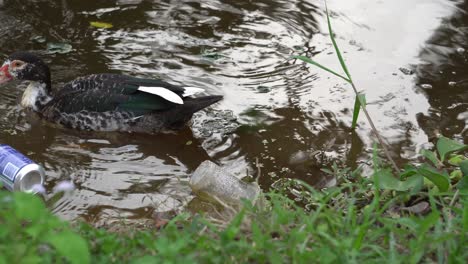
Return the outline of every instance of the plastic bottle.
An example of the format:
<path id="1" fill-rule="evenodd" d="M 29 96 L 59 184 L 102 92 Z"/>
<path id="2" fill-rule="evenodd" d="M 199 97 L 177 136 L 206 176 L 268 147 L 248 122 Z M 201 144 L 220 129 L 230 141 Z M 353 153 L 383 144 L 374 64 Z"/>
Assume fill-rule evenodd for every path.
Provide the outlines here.
<path id="1" fill-rule="evenodd" d="M 192 175 L 190 179 L 189 184 L 195 194 L 203 197 L 215 200 L 214 197 L 228 204 L 240 204 L 242 199 L 247 199 L 255 203 L 261 191 L 259 187 L 256 183 L 250 183 L 244 182 L 211 161 L 205 161 L 199 165 L 199 166 Z"/>

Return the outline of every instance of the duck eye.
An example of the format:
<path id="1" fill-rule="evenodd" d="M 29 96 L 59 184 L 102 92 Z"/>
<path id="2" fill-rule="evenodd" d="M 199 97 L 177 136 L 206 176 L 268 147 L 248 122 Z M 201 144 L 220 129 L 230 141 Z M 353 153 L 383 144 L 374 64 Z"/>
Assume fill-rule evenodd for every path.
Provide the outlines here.
<path id="1" fill-rule="evenodd" d="M 23 63 L 19 61 L 14 61 L 13 63 L 13 67 L 19 67 L 23 65 Z"/>

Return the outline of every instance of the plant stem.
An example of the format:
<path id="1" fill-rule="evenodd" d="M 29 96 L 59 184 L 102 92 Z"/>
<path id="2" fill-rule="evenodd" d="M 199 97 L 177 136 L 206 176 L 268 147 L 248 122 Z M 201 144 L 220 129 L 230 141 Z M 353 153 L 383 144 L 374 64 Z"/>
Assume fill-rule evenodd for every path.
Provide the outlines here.
<path id="1" fill-rule="evenodd" d="M 359 100 L 360 105 L 371 127 L 371 129 L 374 134 L 377 138 L 384 151 L 384 152 L 391 164 L 394 170 L 397 174 L 401 172 L 400 171 L 396 163 L 391 156 L 390 152 L 384 142 L 378 131 L 375 126 L 367 110 L 365 105 L 358 96 L 359 94 L 352 80 L 348 83 L 350 83 L 356 95 L 357 100 Z"/>

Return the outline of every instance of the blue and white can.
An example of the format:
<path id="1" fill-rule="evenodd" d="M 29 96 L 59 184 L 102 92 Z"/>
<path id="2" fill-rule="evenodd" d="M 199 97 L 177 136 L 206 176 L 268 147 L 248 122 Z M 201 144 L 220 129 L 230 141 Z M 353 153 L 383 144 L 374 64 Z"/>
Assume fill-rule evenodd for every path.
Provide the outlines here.
<path id="1" fill-rule="evenodd" d="M 7 189 L 11 191 L 15 191 L 34 192 L 34 186 L 43 184 L 45 174 L 43 168 L 16 150 L 9 146 L 4 144 L 0 144 L 0 180 Z"/>

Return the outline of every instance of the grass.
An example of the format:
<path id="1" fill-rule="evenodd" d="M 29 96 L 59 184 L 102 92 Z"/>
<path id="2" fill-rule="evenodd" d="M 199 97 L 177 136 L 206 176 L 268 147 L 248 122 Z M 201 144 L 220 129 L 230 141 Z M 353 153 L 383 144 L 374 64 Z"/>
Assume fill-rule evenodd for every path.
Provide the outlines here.
<path id="1" fill-rule="evenodd" d="M 321 190 L 316 190 L 304 183 L 296 180 L 284 180 L 274 192 L 265 194 L 266 202 L 261 206 L 253 206 L 247 202 L 229 221 L 213 221 L 209 216 L 184 214 L 179 215 L 159 230 L 131 231 L 123 233 L 114 233 L 82 223 L 71 225 L 58 219 L 49 212 L 38 197 L 22 193 L 0 192 L 0 263 L 42 263 L 47 262 L 94 263 L 266 263 L 357 263 L 361 262 L 410 263 L 430 262 L 447 263 L 465 263 L 468 258 L 468 191 L 465 170 L 466 157 L 460 154 L 466 146 L 454 145 L 451 150 L 444 145 L 440 152 L 433 153 L 442 170 L 453 176 L 446 191 L 440 191 L 436 185 L 429 181 L 422 186 L 412 185 L 403 191 L 396 190 L 387 179 L 395 180 L 393 176 L 382 176 L 388 169 L 376 167 L 374 177 L 363 177 L 358 169 L 354 171 L 335 165 L 324 171 L 335 176 L 338 182 L 337 186 Z M 378 157 L 374 157 L 375 164 L 379 164 Z"/>

